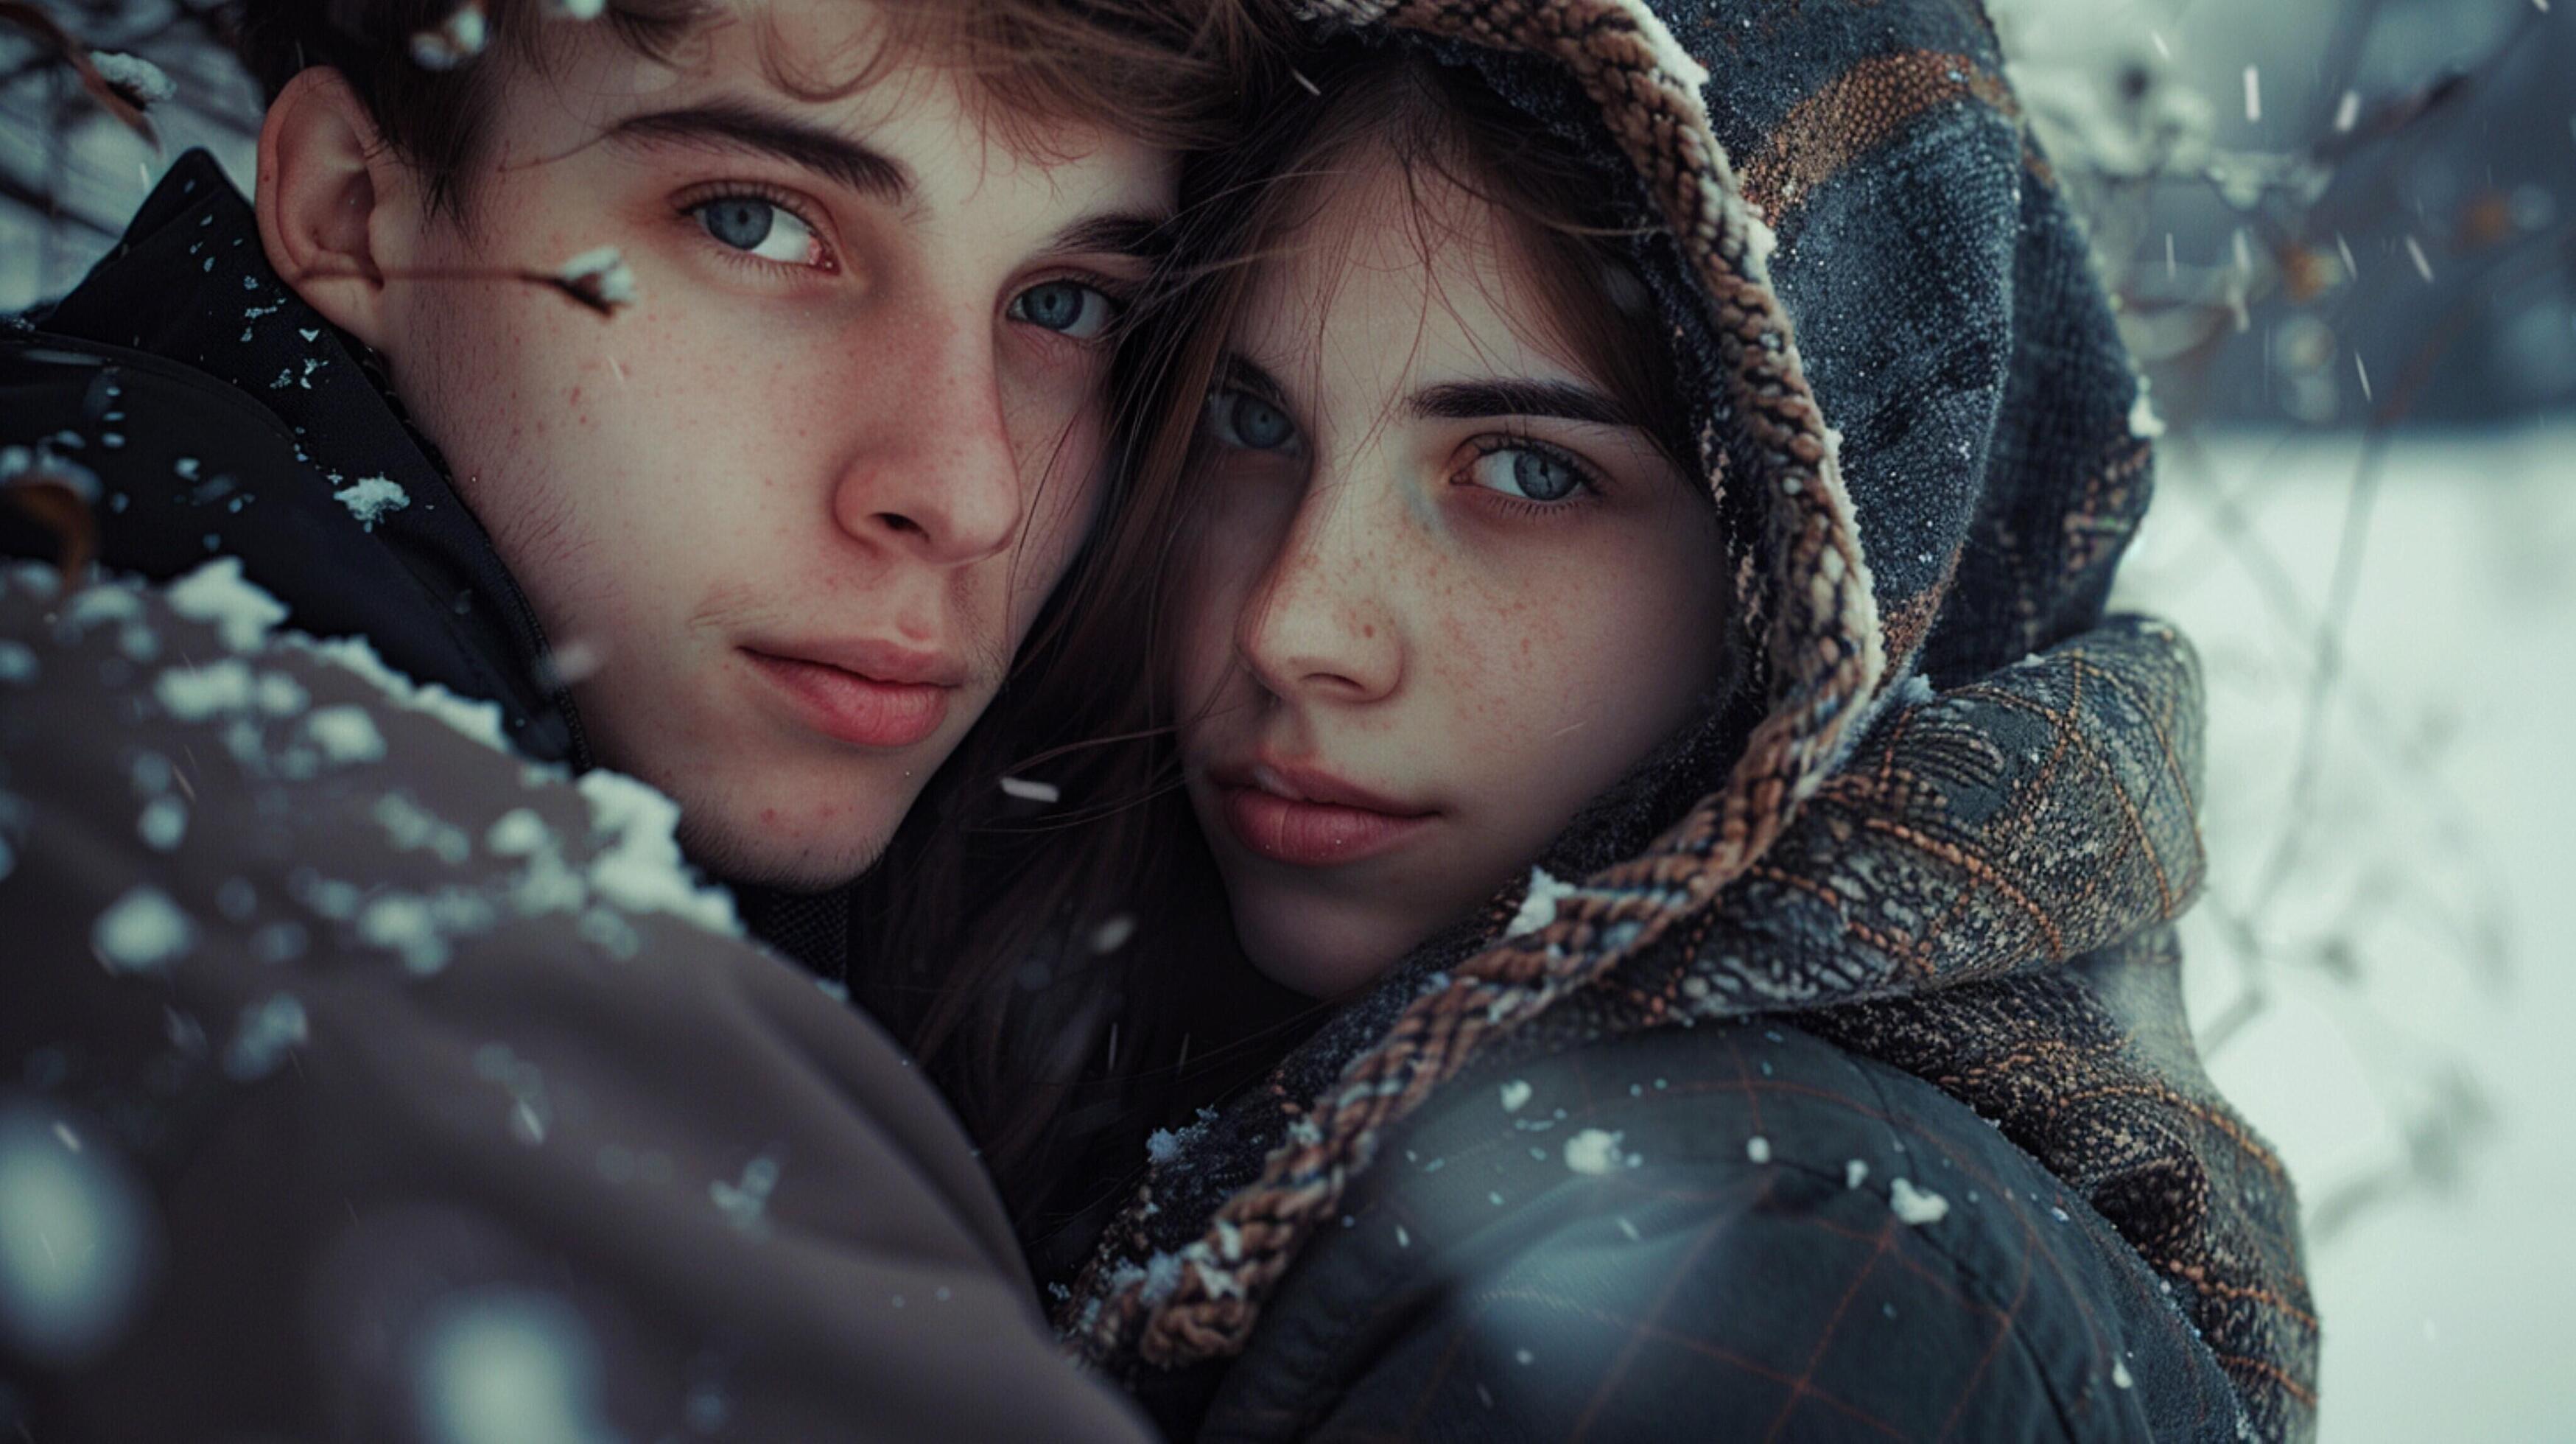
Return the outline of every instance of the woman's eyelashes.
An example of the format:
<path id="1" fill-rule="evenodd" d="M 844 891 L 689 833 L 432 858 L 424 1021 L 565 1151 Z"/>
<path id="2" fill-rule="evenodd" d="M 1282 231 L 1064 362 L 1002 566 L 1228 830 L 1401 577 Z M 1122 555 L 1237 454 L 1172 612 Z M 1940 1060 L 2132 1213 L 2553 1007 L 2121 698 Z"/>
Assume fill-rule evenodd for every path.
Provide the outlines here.
<path id="1" fill-rule="evenodd" d="M 1453 485 L 1481 488 L 1497 501 L 1531 512 L 1564 510 L 1604 491 L 1598 470 L 1568 450 L 1527 437 L 1507 434 L 1476 438 L 1468 443 L 1469 457 L 1447 477 Z M 1234 450 L 1290 456 L 1300 453 L 1305 442 L 1293 417 L 1282 404 L 1244 386 L 1222 386 L 1208 393 L 1204 426 L 1213 440 Z"/>
<path id="2" fill-rule="evenodd" d="M 1006 310 L 1009 317 L 1076 340 L 1089 341 L 1105 338 L 1126 310 L 1126 301 L 1100 287 L 1077 280 L 1059 278 L 1033 285 L 1013 296 Z"/>
<path id="3" fill-rule="evenodd" d="M 837 261 L 819 226 L 787 198 L 756 190 L 736 189 L 707 194 L 687 202 L 681 207 L 710 241 L 733 255 L 774 267 L 830 273 L 838 269 Z"/>
<path id="4" fill-rule="evenodd" d="M 1293 451 L 1299 438 L 1295 423 L 1281 406 L 1245 390 L 1227 387 L 1210 393 L 1207 402 L 1207 425 L 1212 435 L 1221 443 L 1242 450 L 1265 452 Z"/>
<path id="5" fill-rule="evenodd" d="M 1468 462 L 1453 477 L 1454 484 L 1483 488 L 1507 500 L 1541 508 L 1558 508 L 1598 493 L 1601 488 L 1591 468 L 1566 451 L 1525 437 L 1484 437 L 1473 443 Z"/>

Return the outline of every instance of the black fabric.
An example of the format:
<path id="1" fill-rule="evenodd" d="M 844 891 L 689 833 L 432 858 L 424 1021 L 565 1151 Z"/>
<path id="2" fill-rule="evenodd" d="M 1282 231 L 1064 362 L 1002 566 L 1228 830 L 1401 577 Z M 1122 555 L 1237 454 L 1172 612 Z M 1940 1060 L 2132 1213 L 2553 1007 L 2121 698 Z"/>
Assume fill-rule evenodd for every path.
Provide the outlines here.
<path id="1" fill-rule="evenodd" d="M 1271 1308 L 1254 1368 L 1207 1366 L 1141 1378 L 1137 1393 L 1168 1433 L 1211 1440 L 1694 1438 L 2221 1441 L 2238 1437 L 2234 1390 L 2150 1269 L 2081 1197 L 1939 1089 L 1785 1025 L 1752 1023 L 1643 1035 L 1463 1077 L 1403 1130 Z M 1910 1224 L 1886 1202 L 1898 1177 L 1940 1217 Z M 1569 1169 L 1569 1152 L 1602 1170 Z"/>
<path id="2" fill-rule="evenodd" d="M 472 698 L 500 702 L 513 745 L 535 760 L 588 765 L 571 699 L 540 678 L 547 644 L 534 614 L 477 520 L 450 487 L 443 465 L 361 363 L 360 349 L 290 291 L 267 264 L 251 209 L 204 151 L 191 151 L 175 164 L 106 259 L 31 329 L 0 335 L 0 442 L 45 449 L 98 477 L 102 559 L 107 568 L 165 582 L 220 554 L 240 557 L 246 575 L 291 608 L 286 625 L 319 637 L 363 636 L 394 670 Z M 336 494 L 372 477 L 392 483 L 408 501 L 367 526 Z M 0 551 L 50 560 L 54 539 L 12 511 L 0 523 Z"/>
<path id="3" fill-rule="evenodd" d="M 822 978 L 844 986 L 848 984 L 851 895 L 848 888 L 837 888 L 818 893 L 791 892 L 769 887 L 737 885 L 734 890 L 746 929 L 774 949 Z"/>

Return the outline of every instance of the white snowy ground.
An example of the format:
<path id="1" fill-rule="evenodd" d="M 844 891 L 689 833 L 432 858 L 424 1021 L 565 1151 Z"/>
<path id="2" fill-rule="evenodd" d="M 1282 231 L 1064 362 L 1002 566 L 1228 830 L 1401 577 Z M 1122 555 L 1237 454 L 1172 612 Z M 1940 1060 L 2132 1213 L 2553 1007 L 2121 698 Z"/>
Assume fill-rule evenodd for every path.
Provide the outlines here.
<path id="1" fill-rule="evenodd" d="M 2212 726 L 2207 803 L 2213 886 L 2186 930 L 2194 1024 L 2217 1046 L 2210 1071 L 2295 1170 L 2310 1215 L 2313 1282 L 2325 1329 L 2321 1434 L 2326 1443 L 2576 1440 L 2576 1306 L 2576 1125 L 2576 977 L 2566 936 L 2576 821 L 2576 420 L 2490 432 L 2415 435 L 2392 446 L 2353 587 L 2347 648 L 2301 847 L 2274 899 L 2256 905 L 2293 795 L 2315 646 L 2361 440 L 2233 435 L 2166 447 L 2161 495 L 2124 575 L 2119 603 L 2174 618 L 2199 642 L 2210 675 Z M 2224 1038 L 2249 986 L 2237 941 L 2259 945 L 2264 1003 Z M 2351 1209 L 2381 1181 L 2396 1183 L 2383 1202 Z"/>

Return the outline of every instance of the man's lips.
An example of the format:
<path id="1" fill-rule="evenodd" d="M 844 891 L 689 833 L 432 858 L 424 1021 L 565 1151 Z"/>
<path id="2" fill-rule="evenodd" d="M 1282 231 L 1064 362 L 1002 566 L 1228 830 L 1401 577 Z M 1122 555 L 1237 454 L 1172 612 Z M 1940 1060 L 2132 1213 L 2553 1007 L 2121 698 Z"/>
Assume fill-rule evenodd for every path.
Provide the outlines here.
<path id="1" fill-rule="evenodd" d="M 774 644 L 779 649 L 745 646 L 741 651 L 793 705 L 807 725 L 839 741 L 863 748 L 899 749 L 920 743 L 938 730 L 946 718 L 952 691 L 964 681 L 964 669 L 936 654 L 866 642 Z"/>
<path id="2" fill-rule="evenodd" d="M 1225 821 L 1236 838 L 1257 855 L 1290 866 L 1321 867 L 1354 862 L 1386 852 L 1423 830 L 1436 815 L 1318 771 L 1274 764 L 1254 764 L 1246 768 L 1212 771 L 1209 779 L 1219 787 Z"/>

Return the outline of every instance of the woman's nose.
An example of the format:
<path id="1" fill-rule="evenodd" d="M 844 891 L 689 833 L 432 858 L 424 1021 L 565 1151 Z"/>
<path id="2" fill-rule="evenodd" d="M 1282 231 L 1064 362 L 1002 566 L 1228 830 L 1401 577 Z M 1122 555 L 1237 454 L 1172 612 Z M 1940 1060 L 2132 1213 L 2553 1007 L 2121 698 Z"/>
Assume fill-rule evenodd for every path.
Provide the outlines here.
<path id="1" fill-rule="evenodd" d="M 1250 597 L 1238 626 L 1237 649 L 1265 689 L 1282 698 L 1365 704 L 1391 695 L 1402 682 L 1404 660 L 1399 620 L 1391 605 L 1393 552 L 1351 488 L 1318 480 L 1309 490 L 1270 565 Z"/>

